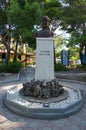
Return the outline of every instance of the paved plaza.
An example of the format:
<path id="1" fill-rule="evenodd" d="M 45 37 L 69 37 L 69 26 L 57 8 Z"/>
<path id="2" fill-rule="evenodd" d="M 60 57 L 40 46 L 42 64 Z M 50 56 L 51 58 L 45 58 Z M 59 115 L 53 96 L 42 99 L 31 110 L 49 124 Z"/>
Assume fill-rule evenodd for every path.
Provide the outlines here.
<path id="1" fill-rule="evenodd" d="M 3 78 L 0 79 L 0 130 L 86 130 L 86 82 L 77 81 L 76 78 L 73 80 L 64 79 L 58 78 L 59 83 L 67 85 L 71 85 L 73 87 L 77 88 L 81 91 L 84 101 L 83 105 L 80 111 L 73 115 L 65 118 L 52 120 L 48 120 L 36 119 L 26 117 L 18 115 L 19 114 L 14 113 L 7 109 L 5 105 L 4 106 L 3 97 L 4 95 L 7 90 L 16 86 L 19 84 L 25 83 L 26 82 L 34 78 L 35 70 L 33 67 L 27 67 L 27 68 L 22 70 L 19 75 L 13 75 L 7 76 Z M 57 73 L 57 75 L 64 75 L 66 76 L 71 75 L 71 72 L 66 73 L 60 72 L 62 73 Z M 86 74 L 86 73 L 73 72 L 72 75 L 74 74 L 74 75 L 78 76 Z M 10 81 L 9 79 L 10 76 Z"/>

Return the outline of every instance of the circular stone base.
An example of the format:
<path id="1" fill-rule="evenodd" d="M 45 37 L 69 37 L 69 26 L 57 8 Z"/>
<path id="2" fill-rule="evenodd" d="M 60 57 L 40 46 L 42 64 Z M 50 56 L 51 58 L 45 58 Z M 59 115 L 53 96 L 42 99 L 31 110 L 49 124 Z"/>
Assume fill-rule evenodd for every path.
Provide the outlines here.
<path id="1" fill-rule="evenodd" d="M 37 102 L 33 101 L 33 102 L 22 98 L 19 93 L 19 92 L 21 88 L 21 86 L 16 86 L 15 88 L 8 90 L 4 97 L 4 101 L 6 106 L 11 110 L 17 113 L 18 114 L 30 117 L 38 118 L 43 119 L 56 119 L 61 118 L 72 115 L 73 114 L 80 110 L 81 106 L 82 106 L 83 102 L 80 91 L 76 89 L 72 88 L 68 86 L 64 86 L 65 91 L 69 92 L 68 93 L 68 97 L 60 101 L 52 102 Z"/>

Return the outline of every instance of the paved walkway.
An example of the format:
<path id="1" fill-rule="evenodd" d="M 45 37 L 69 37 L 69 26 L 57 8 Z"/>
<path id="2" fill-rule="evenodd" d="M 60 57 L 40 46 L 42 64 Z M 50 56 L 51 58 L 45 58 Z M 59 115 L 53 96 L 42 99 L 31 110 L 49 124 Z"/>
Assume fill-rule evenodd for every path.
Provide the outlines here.
<path id="1" fill-rule="evenodd" d="M 20 72 L 19 76 L 16 75 L 16 80 L 14 75 L 11 75 L 11 79 L 10 80 L 13 82 L 8 81 L 7 83 L 7 78 L 4 78 L 2 83 L 0 79 L 0 130 L 86 130 L 86 83 L 82 82 L 77 82 L 75 78 L 75 80 L 68 81 L 70 80 L 58 79 L 58 80 L 61 84 L 72 85 L 70 86 L 75 87 L 79 89 L 80 89 L 83 94 L 84 101 L 84 105 L 83 106 L 79 112 L 73 115 L 66 118 L 55 120 L 44 120 L 29 118 L 18 115 L 17 114 L 10 111 L 6 108 L 3 102 L 3 96 L 7 90 L 11 88 L 34 78 L 34 72 L 35 74 L 34 68 L 30 67 L 30 68 L 25 69 Z M 77 75 L 80 75 L 80 73 L 77 73 Z M 72 73 L 69 73 L 66 75 L 70 74 Z M 75 73 L 74 71 L 73 75 Z M 83 73 L 84 75 L 86 74 L 84 73 Z M 61 71 L 60 73 L 62 74 Z M 9 79 L 9 75 L 8 78 Z"/>

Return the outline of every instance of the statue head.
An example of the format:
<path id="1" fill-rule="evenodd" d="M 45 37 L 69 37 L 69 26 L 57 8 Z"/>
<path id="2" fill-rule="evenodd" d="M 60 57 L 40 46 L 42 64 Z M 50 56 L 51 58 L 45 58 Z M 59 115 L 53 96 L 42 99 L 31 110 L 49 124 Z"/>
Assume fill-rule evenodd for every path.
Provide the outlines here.
<path id="1" fill-rule="evenodd" d="M 43 17 L 42 15 L 41 21 L 41 25 L 42 29 L 49 29 L 50 22 L 50 18 L 48 16 L 44 15 Z"/>
<path id="2" fill-rule="evenodd" d="M 48 16 L 44 15 L 44 17 L 43 15 L 40 21 L 42 29 L 36 32 L 35 37 L 53 37 L 53 33 L 49 28 L 50 22 L 50 18 Z"/>

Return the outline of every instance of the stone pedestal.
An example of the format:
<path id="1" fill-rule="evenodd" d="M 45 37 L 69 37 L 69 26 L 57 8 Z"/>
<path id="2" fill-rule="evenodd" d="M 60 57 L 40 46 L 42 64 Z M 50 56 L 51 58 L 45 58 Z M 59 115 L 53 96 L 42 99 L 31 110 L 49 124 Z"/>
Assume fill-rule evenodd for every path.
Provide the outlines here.
<path id="1" fill-rule="evenodd" d="M 36 65 L 35 76 L 35 80 L 37 80 L 44 81 L 42 80 L 48 81 L 52 81 L 50 80 L 54 79 L 54 47 L 53 38 L 36 38 Z"/>

